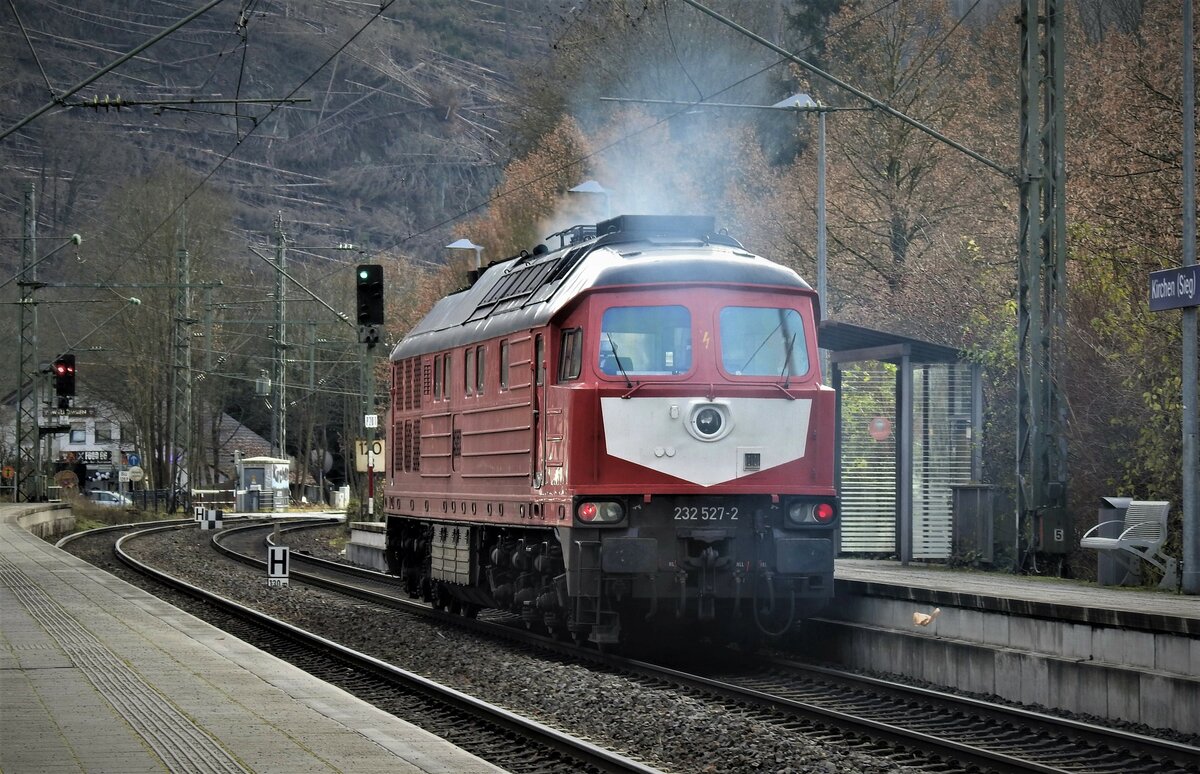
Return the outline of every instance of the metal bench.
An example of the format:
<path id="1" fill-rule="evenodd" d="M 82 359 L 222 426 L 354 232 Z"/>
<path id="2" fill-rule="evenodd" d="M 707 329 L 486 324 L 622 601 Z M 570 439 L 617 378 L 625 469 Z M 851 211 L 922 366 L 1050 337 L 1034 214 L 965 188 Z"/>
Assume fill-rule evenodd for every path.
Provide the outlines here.
<path id="1" fill-rule="evenodd" d="M 1080 544 L 1082 548 L 1113 552 L 1112 556 L 1129 568 L 1125 554 L 1132 554 L 1159 569 L 1164 574 L 1158 588 L 1175 590 L 1179 585 L 1177 560 L 1166 555 L 1161 550 L 1168 536 L 1168 515 L 1170 507 L 1170 501 L 1131 501 L 1126 511 L 1124 520 L 1103 522 L 1089 530 L 1082 538 Z M 1116 538 L 1100 537 L 1096 533 L 1109 524 L 1122 524 L 1122 530 Z"/>

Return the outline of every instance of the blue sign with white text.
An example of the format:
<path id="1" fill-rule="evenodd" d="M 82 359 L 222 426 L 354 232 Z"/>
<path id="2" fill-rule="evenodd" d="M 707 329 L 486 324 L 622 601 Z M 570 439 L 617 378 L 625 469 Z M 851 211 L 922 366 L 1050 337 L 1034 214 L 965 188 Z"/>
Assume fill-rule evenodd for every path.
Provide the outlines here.
<path id="1" fill-rule="evenodd" d="M 1152 312 L 1200 305 L 1200 263 L 1188 266 L 1151 272 L 1150 281 L 1149 307 Z"/>

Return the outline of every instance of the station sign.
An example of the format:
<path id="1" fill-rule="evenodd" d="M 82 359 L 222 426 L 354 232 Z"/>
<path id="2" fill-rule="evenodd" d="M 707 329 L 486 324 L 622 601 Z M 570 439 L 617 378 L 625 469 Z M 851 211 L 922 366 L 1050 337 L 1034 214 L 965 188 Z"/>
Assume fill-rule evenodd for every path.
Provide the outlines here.
<path id="1" fill-rule="evenodd" d="M 1200 264 L 1193 265 L 1151 272 L 1149 290 L 1149 311 L 1161 311 L 1179 308 L 1200 306 Z"/>
<path id="2" fill-rule="evenodd" d="M 75 417 L 89 417 L 93 415 L 93 407 L 69 407 L 67 408 L 49 408 L 44 411 L 48 418 Z"/>

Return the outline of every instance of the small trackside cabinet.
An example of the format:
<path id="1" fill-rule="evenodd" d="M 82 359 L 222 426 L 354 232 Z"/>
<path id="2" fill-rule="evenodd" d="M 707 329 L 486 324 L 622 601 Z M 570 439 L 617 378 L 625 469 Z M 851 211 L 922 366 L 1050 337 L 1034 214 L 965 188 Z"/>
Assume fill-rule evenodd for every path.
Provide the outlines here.
<path id="1" fill-rule="evenodd" d="M 1037 516 L 1036 522 L 1037 536 L 1037 550 L 1049 554 L 1066 554 L 1075 549 L 1074 532 L 1069 513 L 1064 508 L 1048 508 Z"/>

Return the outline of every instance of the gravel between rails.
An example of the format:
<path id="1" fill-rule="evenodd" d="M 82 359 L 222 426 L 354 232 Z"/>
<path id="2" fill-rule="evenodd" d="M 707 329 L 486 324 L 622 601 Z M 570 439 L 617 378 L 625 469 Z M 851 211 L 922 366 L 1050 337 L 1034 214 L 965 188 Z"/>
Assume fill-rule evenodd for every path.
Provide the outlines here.
<path id="1" fill-rule="evenodd" d="M 704 701 L 669 690 L 643 686 L 622 677 L 530 655 L 465 632 L 445 629 L 402 613 L 382 609 L 298 584 L 283 588 L 268 588 L 264 574 L 218 557 L 207 544 L 212 534 L 189 529 L 173 530 L 125 545 L 130 553 L 153 566 L 168 569 L 188 581 L 363 652 L 635 758 L 666 771 L 685 772 L 801 774 L 900 774 L 915 771 L 878 757 L 815 740 L 773 724 L 728 715 Z M 342 527 L 287 533 L 284 541 L 291 549 L 326 558 L 340 558 L 329 546 L 329 537 Z"/>

